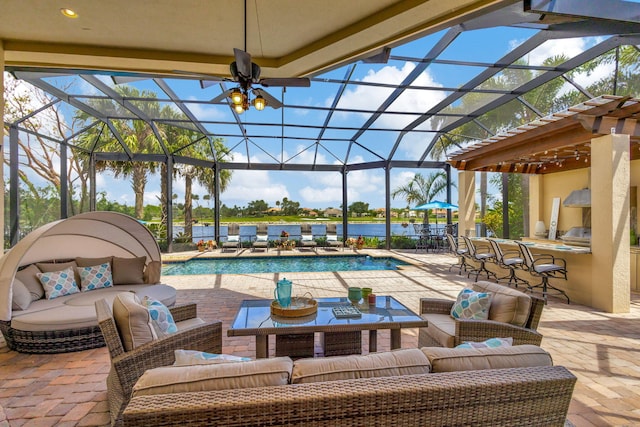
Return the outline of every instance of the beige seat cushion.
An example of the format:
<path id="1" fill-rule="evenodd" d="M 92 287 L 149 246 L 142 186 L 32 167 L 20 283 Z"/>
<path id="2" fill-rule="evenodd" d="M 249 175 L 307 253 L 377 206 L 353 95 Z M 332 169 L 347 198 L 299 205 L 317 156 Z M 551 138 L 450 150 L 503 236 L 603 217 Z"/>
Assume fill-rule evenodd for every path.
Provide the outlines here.
<path id="1" fill-rule="evenodd" d="M 421 315 L 422 318 L 428 321 L 428 326 L 421 329 L 426 329 L 427 333 L 444 347 L 453 347 L 455 342 L 455 319 L 448 314 L 426 313 Z"/>
<path id="2" fill-rule="evenodd" d="M 32 296 L 29 290 L 21 280 L 14 278 L 12 285 L 12 310 L 26 310 L 32 302 Z"/>
<path id="3" fill-rule="evenodd" d="M 120 335 L 124 347 L 126 351 L 130 351 L 137 347 L 153 340 L 157 338 L 152 325 L 152 320 L 146 307 L 142 305 L 134 293 L 130 292 L 122 292 L 117 295 L 113 302 L 113 311 L 114 319 Z"/>
<path id="4" fill-rule="evenodd" d="M 23 269 L 16 272 L 15 278 L 21 281 L 29 291 L 31 295 L 31 300 L 34 301 L 39 300 L 45 296 L 44 289 L 42 285 L 37 276 L 38 273 L 42 273 L 36 265 L 32 264 Z"/>
<path id="5" fill-rule="evenodd" d="M 431 369 L 428 358 L 418 349 L 403 349 L 387 352 L 375 353 L 364 356 L 360 355 L 299 359 L 294 362 L 291 383 L 306 383 L 339 380 L 378 377 L 419 374 L 429 373 Z"/>
<path id="6" fill-rule="evenodd" d="M 508 323 L 518 326 L 524 326 L 528 319 L 531 308 L 531 297 L 524 293 L 499 284 L 483 281 L 479 281 L 472 285 L 473 290 L 480 292 L 491 292 L 493 296 L 492 299 L 488 319 L 504 323 Z"/>
<path id="7" fill-rule="evenodd" d="M 151 369 L 146 371 L 135 384 L 133 390 L 133 396 L 173 393 L 219 390 L 285 385 L 289 383 L 293 364 L 292 360 L 287 356 L 239 363 L 227 363 L 204 365 L 180 366 L 170 366 Z"/>
<path id="8" fill-rule="evenodd" d="M 521 345 L 520 346 L 489 348 L 449 348 L 425 347 L 421 349 L 428 358 L 432 366 L 432 372 L 447 372 L 473 370 L 544 366 L 553 366 L 551 355 L 536 345 Z"/>
<path id="9" fill-rule="evenodd" d="M 112 262 L 112 272 L 114 285 L 129 284 L 140 284 L 145 283 L 144 276 L 144 270 L 146 261 L 146 257 L 142 256 L 142 257 L 127 258 L 113 257 Z"/>

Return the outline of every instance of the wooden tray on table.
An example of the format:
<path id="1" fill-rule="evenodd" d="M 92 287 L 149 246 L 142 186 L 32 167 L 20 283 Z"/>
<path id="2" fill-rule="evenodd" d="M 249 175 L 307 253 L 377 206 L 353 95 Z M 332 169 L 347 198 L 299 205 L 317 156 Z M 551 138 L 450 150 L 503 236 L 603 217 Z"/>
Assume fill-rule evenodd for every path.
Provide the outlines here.
<path id="1" fill-rule="evenodd" d="M 281 307 L 277 300 L 273 300 L 271 303 L 271 314 L 283 317 L 302 317 L 311 315 L 317 312 L 318 305 L 317 301 L 312 298 L 304 297 L 292 297 L 290 306 L 285 308 Z"/>

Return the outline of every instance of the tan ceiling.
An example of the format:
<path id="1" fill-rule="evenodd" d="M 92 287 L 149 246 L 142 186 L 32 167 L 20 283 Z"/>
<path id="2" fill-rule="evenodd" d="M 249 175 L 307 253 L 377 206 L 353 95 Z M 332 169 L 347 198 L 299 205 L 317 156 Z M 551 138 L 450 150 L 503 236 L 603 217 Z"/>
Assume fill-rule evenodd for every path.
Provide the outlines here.
<path id="1" fill-rule="evenodd" d="M 235 0 L 0 0 L 0 38 L 3 42 L 6 65 L 107 70 L 120 70 L 170 74 L 176 70 L 227 76 L 234 48 L 244 48 L 244 1 Z M 450 26 L 483 11 L 515 2 L 513 0 L 247 0 L 247 50 L 262 68 L 262 77 L 280 77 L 312 75 L 351 61 L 378 53 L 384 46 L 394 46 L 430 32 Z M 60 12 L 62 7 L 74 9 L 80 16 L 76 19 L 65 18 Z"/>

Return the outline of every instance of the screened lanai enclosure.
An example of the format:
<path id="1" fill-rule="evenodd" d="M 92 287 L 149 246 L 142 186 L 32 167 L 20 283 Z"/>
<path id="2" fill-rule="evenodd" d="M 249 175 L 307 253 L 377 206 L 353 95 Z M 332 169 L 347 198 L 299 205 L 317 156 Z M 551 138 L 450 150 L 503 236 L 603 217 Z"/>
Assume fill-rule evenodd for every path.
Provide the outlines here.
<path id="1" fill-rule="evenodd" d="M 347 206 L 357 200 L 359 186 L 370 185 L 384 195 L 386 213 L 391 211 L 392 189 L 402 182 L 404 172 L 445 172 L 447 187 L 441 198 L 456 204 L 456 168 L 449 163 L 451 153 L 495 135 L 603 95 L 638 95 L 639 88 L 640 3 L 620 0 L 548 1 L 500 2 L 500 7 L 488 8 L 447 28 L 443 26 L 376 51 L 374 55 L 318 72 L 294 77 L 310 79 L 308 88 L 301 80 L 259 78 L 259 69 L 241 52 L 227 74 L 202 74 L 177 70 L 172 73 L 147 73 L 7 64 L 5 115 L 5 238 L 12 247 L 37 221 L 31 208 L 20 201 L 38 187 L 48 189 L 41 199 L 60 219 L 94 209 L 109 185 L 103 174 L 128 177 L 138 213 L 150 192 L 161 208 L 168 250 L 172 250 L 174 189 L 179 181 L 187 198 L 195 182 L 206 188 L 215 213 L 214 236 L 220 236 L 220 208 L 230 184 L 238 178 L 263 183 L 266 195 L 271 191 L 268 174 L 284 174 L 292 181 L 303 175 L 323 183 L 341 199 L 344 237 L 348 236 Z M 527 175 L 512 171 L 501 174 L 482 172 L 480 191 L 486 194 L 488 186 L 498 188 L 501 206 L 520 205 L 514 212 L 526 212 L 526 198 L 508 190 L 525 182 Z M 507 213 L 502 217 L 503 229 L 526 235 L 527 221 Z M 386 246 L 390 246 L 391 216 L 386 214 Z M 479 197 L 480 217 L 487 215 L 487 198 Z M 158 187 L 147 188 L 153 177 L 159 181 Z M 230 97 L 239 91 L 240 107 Z M 533 167 L 528 173 L 549 173 Z"/>

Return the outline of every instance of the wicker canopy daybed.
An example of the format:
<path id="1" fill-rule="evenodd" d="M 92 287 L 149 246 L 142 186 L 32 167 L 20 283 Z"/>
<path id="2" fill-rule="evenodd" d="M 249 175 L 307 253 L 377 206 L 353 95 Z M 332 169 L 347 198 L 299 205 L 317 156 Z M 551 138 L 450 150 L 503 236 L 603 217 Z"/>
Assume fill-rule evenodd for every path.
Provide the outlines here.
<path id="1" fill-rule="evenodd" d="M 176 293 L 174 288 L 160 283 L 161 259 L 159 247 L 150 231 L 136 219 L 120 213 L 98 211 L 85 213 L 47 224 L 33 231 L 19 242 L 0 259 L 0 328 L 10 349 L 30 353 L 56 353 L 82 350 L 104 346 L 104 340 L 99 328 L 95 311 L 95 300 L 103 298 L 111 302 L 119 292 L 133 291 L 140 297 L 149 296 L 169 306 L 175 303 Z M 16 302 L 18 288 L 14 286 L 14 282 L 22 282 L 25 272 L 49 267 L 47 271 L 61 270 L 69 266 L 82 267 L 109 262 L 113 275 L 113 286 L 61 296 L 52 300 L 31 295 L 32 300 L 21 306 Z M 38 280 L 37 275 L 30 274 L 31 287 Z"/>

